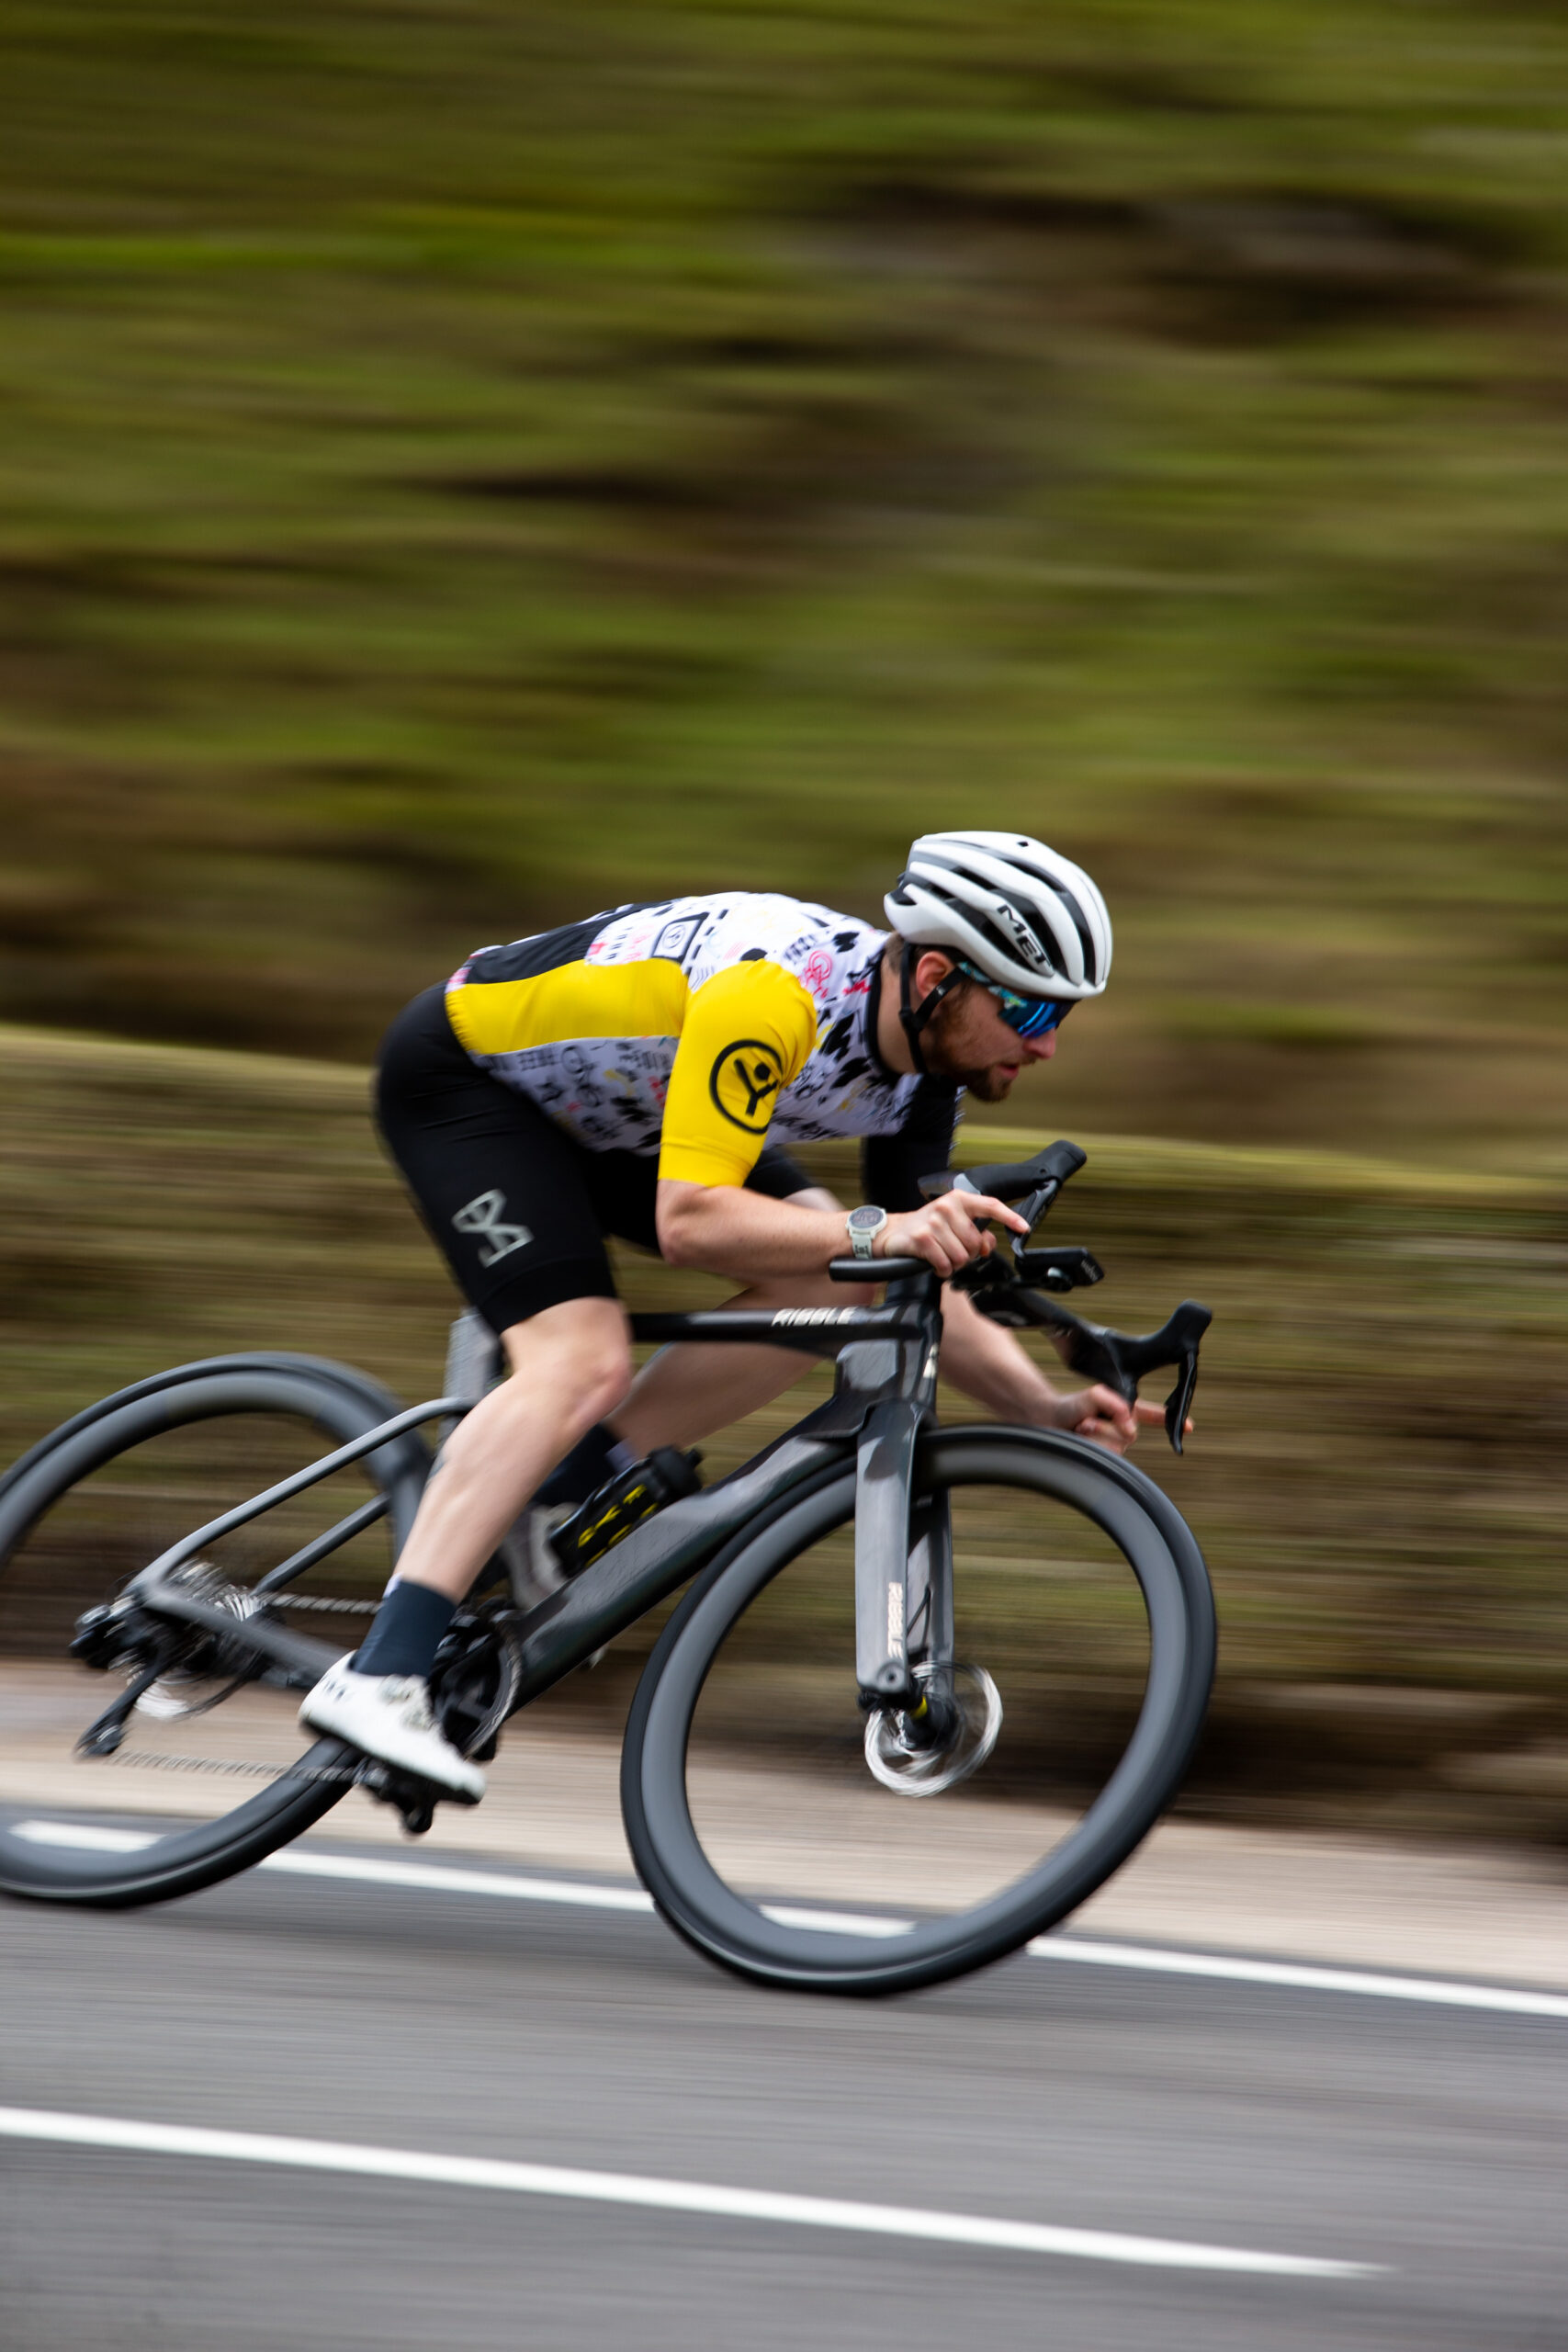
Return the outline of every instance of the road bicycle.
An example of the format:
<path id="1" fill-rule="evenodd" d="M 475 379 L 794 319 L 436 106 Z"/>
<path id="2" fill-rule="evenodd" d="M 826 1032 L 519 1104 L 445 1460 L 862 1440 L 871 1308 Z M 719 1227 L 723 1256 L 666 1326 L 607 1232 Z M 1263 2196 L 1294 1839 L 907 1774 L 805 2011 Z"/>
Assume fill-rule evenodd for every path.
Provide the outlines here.
<path id="1" fill-rule="evenodd" d="M 768 1984 L 871 1994 L 910 1989 L 991 1962 L 1061 1921 L 1120 1866 L 1173 1799 L 1203 1721 L 1215 1655 L 1213 1600 L 1200 1547 L 1168 1496 L 1130 1463 L 1071 1434 L 935 1420 L 942 1283 L 920 1260 L 835 1261 L 835 1280 L 886 1284 L 883 1304 L 633 1315 L 637 1340 L 765 1341 L 834 1362 L 833 1394 L 739 1469 L 645 1519 L 562 1588 L 525 1611 L 500 1573 L 459 1611 L 431 1680 L 446 1731 L 470 1756 L 491 1756 L 503 1725 L 685 1585 L 637 1683 L 621 1748 L 622 1817 L 636 1866 L 663 1918 L 714 1962 Z M 315 1826 L 355 1787 L 397 1808 L 412 1832 L 429 1826 L 436 1792 L 329 1738 L 299 1750 L 296 1699 L 344 1648 L 351 1621 L 370 1616 L 432 1466 L 422 1428 L 453 1424 L 482 1394 L 491 1367 L 408 1409 L 357 1371 L 311 1357 L 262 1353 L 195 1362 L 119 1391 L 65 1422 L 0 1478 L 0 1653 L 55 1659 L 30 1687 L 39 1801 L 74 1809 L 78 1826 L 0 1816 L 0 1889 L 72 1905 L 131 1905 L 191 1893 L 248 1867 Z M 1027 1161 L 931 1179 L 1014 1203 L 1032 1230 L 953 1277 L 995 1321 L 1049 1331 L 1072 1369 L 1133 1399 L 1145 1374 L 1176 1366 L 1164 1424 L 1179 1454 L 1209 1310 L 1188 1300 L 1157 1332 L 1134 1337 L 1074 1315 L 1059 1298 L 1102 1277 L 1088 1250 L 1033 1246 L 1033 1229 L 1087 1155 L 1063 1141 Z M 167 1821 L 167 1795 L 152 1808 L 158 1834 L 120 1830 L 111 1766 L 130 1766 L 135 1812 L 154 1785 L 204 1817 Z M 1010 1768 L 1002 1729 L 1015 1693 L 1025 1729 Z M 987 1655 L 960 1654 L 972 1623 Z M 1051 1754 L 1043 1792 L 1028 1768 Z"/>

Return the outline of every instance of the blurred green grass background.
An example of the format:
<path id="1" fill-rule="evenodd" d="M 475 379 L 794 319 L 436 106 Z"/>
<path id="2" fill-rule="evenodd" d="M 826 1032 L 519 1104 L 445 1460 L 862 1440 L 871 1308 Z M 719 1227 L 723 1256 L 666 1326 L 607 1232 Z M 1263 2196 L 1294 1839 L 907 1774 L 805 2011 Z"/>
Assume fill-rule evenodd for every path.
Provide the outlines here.
<path id="1" fill-rule="evenodd" d="M 1161 1140 L 1099 1152 L 1071 1222 L 1111 1260 L 1115 1320 L 1153 1321 L 1183 1291 L 1217 1306 L 1201 1446 L 1173 1479 L 1217 1566 L 1227 1646 L 1207 1782 L 1239 1804 L 1365 1791 L 1450 1817 L 1562 1822 L 1562 1294 L 1568 1052 L 1568 23 L 1542 6 L 1214 0 L 713 5 L 288 0 L 243 17 L 203 0 L 15 0 L 0 31 L 0 1015 L 8 1018 L 5 1415 L 15 1442 L 121 1375 L 210 1345 L 319 1344 L 428 1387 L 446 1296 L 359 1121 L 359 1065 L 394 1008 L 475 945 L 626 897 L 721 882 L 797 890 L 871 915 L 911 832 L 937 821 L 1017 822 L 1071 851 L 1103 880 L 1119 928 L 1115 983 L 1008 1112 L 1019 1129 Z M 297 1058 L 180 1058 L 67 1044 L 73 1031 Z"/>
<path id="2" fill-rule="evenodd" d="M 1103 877 L 1120 923 L 1117 989 L 1065 1058 L 1054 1102 L 1099 1126 L 1479 1160 L 1562 1146 L 1568 464 L 1563 284 L 1568 232 L 1568 24 L 1540 6 L 1455 5 L 276 5 L 241 18 L 203 0 L 17 0 L 3 48 L 0 733 L 9 829 L 0 1012 L 114 1032 L 364 1057 L 397 1001 L 476 944 L 648 891 L 746 881 L 872 910 L 910 832 L 966 813 L 1059 838 Z"/>

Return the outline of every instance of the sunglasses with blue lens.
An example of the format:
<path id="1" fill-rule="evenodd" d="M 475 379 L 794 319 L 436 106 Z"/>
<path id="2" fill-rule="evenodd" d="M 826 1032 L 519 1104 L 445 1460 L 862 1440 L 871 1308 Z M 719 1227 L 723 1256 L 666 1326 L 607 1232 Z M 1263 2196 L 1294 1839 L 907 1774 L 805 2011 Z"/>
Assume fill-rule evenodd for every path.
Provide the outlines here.
<path id="1" fill-rule="evenodd" d="M 954 958 L 958 968 L 993 995 L 1007 1023 L 1021 1039 L 1040 1037 L 1058 1028 L 1077 1001 L 1030 998 L 990 980 L 985 974 L 964 958 Z"/>

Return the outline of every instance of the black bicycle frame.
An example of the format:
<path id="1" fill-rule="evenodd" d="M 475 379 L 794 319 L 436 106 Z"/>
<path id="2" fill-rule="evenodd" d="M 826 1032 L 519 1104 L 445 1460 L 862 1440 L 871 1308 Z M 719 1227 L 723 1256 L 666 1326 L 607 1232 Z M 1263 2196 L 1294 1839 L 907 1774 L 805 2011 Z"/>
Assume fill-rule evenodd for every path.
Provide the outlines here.
<path id="1" fill-rule="evenodd" d="M 933 1410 L 942 1323 L 939 1279 L 917 1260 L 878 1265 L 887 1287 L 885 1306 L 632 1315 L 635 1340 L 763 1343 L 838 1361 L 834 1395 L 761 1453 L 713 1487 L 663 1509 L 528 1614 L 519 1634 L 523 1672 L 513 1711 L 530 1702 L 669 1595 L 788 1494 L 810 1492 L 855 1467 L 856 1676 L 864 1706 L 915 1707 L 921 1695 L 912 1658 L 928 1679 L 952 1668 L 951 1550 L 944 1501 L 913 1493 L 919 1437 Z M 126 1604 L 221 1635 L 230 1655 L 245 1647 L 291 1686 L 310 1688 L 339 1654 L 334 1646 L 294 1633 L 265 1611 L 265 1601 L 382 1514 L 384 1500 L 374 1497 L 268 1573 L 253 1589 L 263 1608 L 240 1618 L 181 1581 L 181 1570 L 209 1545 L 427 1420 L 457 1420 L 478 1400 L 446 1396 L 408 1409 L 185 1536 L 138 1574 L 124 1595 Z M 863 1271 L 842 1261 L 833 1270 L 841 1279 L 864 1281 Z"/>

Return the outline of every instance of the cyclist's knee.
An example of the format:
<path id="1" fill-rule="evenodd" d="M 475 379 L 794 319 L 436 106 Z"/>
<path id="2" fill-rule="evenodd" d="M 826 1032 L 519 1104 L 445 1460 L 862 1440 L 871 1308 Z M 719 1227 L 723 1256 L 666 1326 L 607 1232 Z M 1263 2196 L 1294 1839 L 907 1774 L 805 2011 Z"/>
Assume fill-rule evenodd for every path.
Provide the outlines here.
<path id="1" fill-rule="evenodd" d="M 520 1324 L 512 1326 L 501 1335 L 512 1372 L 533 1380 L 543 1378 L 577 1409 L 570 1418 L 581 1418 L 583 1429 L 613 1411 L 624 1399 L 633 1377 L 629 1338 L 624 1312 L 614 1299 L 592 1298 L 566 1302 Z"/>
<path id="2" fill-rule="evenodd" d="M 585 1372 L 579 1392 L 582 1404 L 582 1427 L 585 1430 L 612 1414 L 625 1402 L 632 1383 L 633 1368 L 629 1348 L 623 1343 L 617 1354 L 605 1354 Z"/>

